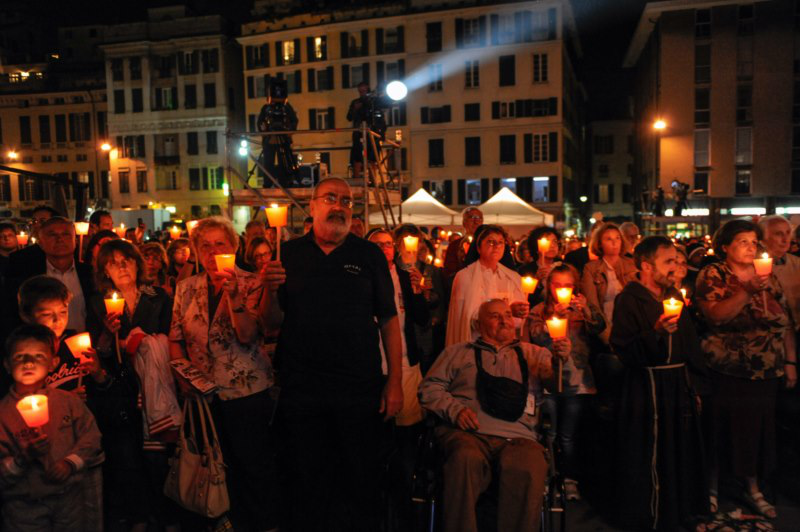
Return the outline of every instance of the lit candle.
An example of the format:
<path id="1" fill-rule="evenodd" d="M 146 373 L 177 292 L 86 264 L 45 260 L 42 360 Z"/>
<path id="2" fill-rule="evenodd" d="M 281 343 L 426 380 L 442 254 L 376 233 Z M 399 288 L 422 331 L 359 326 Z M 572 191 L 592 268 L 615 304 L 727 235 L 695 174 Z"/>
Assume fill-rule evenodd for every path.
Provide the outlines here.
<path id="1" fill-rule="evenodd" d="M 120 226 L 114 229 L 117 234 L 120 238 L 124 238 L 126 229 L 124 223 L 121 223 Z"/>
<path id="2" fill-rule="evenodd" d="M 755 259 L 754 262 L 755 271 L 756 275 L 763 276 L 770 275 L 772 271 L 773 260 L 765 251 L 760 259 Z"/>
<path id="3" fill-rule="evenodd" d="M 674 298 L 670 298 L 669 300 L 663 300 L 663 306 L 664 314 L 669 317 L 672 316 L 680 315 L 684 305 L 683 301 L 678 300 Z"/>
<path id="4" fill-rule="evenodd" d="M 170 236 L 172 240 L 176 240 L 180 237 L 181 233 L 181 229 L 180 228 L 176 226 L 172 226 L 169 230 Z"/>
<path id="5" fill-rule="evenodd" d="M 125 302 L 124 298 L 120 298 L 116 292 L 114 292 L 111 298 L 104 299 L 106 310 L 108 314 L 114 313 L 121 314 L 124 312 L 124 308 Z"/>
<path id="6" fill-rule="evenodd" d="M 466 238 L 468 238 L 468 242 L 471 243 L 473 242 L 473 236 L 471 235 Z"/>
<path id="7" fill-rule="evenodd" d="M 535 290 L 539 280 L 531 276 L 526 276 L 522 278 L 521 286 L 523 293 L 528 294 L 532 294 Z"/>
<path id="8" fill-rule="evenodd" d="M 556 294 L 558 302 L 563 305 L 569 305 L 570 301 L 571 301 L 573 289 L 570 287 L 564 287 L 556 289 Z"/>
<path id="9" fill-rule="evenodd" d="M 537 242 L 539 254 L 544 254 L 548 252 L 550 248 L 551 244 L 550 238 L 545 237 L 541 237 Z"/>
<path id="10" fill-rule="evenodd" d="M 435 267 L 441 267 L 442 265 L 442 260 L 439 258 L 435 258 L 433 263 Z"/>
<path id="11" fill-rule="evenodd" d="M 706 255 L 708 255 L 713 256 L 715 253 L 713 248 L 709 248 L 706 253 Z"/>
<path id="12" fill-rule="evenodd" d="M 88 359 L 83 354 L 84 351 L 91 349 L 91 339 L 88 332 L 72 336 L 66 339 L 65 343 L 74 357 L 80 362 L 82 363 Z"/>
<path id="13" fill-rule="evenodd" d="M 429 254 L 428 256 L 427 254 L 427 258 L 426 262 L 429 264 L 432 264 L 434 259 L 434 256 Z"/>
<path id="14" fill-rule="evenodd" d="M 681 288 L 680 291 L 684 300 L 686 300 L 687 296 L 687 292 L 686 288 Z"/>
<path id="15" fill-rule="evenodd" d="M 283 227 L 287 225 L 288 211 L 288 206 L 286 205 L 271 204 L 270 207 L 265 209 L 268 222 L 271 227 Z"/>
<path id="16" fill-rule="evenodd" d="M 16 235 L 18 243 L 19 246 L 22 247 L 26 246 L 28 242 L 29 236 L 23 231 L 19 233 L 21 234 Z"/>
<path id="17" fill-rule="evenodd" d="M 235 255 L 231 254 L 218 254 L 214 256 L 218 272 L 222 272 L 228 269 L 234 269 L 235 263 Z"/>
<path id="18" fill-rule="evenodd" d="M 552 339 L 556 339 L 566 337 L 567 333 L 567 329 L 568 319 L 561 319 L 555 316 L 553 316 L 550 320 L 546 320 L 547 327 L 549 334 Z"/>
<path id="19" fill-rule="evenodd" d="M 416 253 L 418 248 L 419 237 L 411 235 L 409 235 L 405 237 L 404 236 L 403 240 L 405 251 L 409 253 Z"/>
<path id="20" fill-rule="evenodd" d="M 44 426 L 49 422 L 48 399 L 47 395 L 29 395 L 18 401 L 16 407 L 28 427 L 32 428 L 36 428 Z"/>
<path id="21" fill-rule="evenodd" d="M 89 223 L 87 222 L 76 222 L 75 225 L 76 235 L 80 236 L 84 236 L 88 234 L 89 227 Z"/>

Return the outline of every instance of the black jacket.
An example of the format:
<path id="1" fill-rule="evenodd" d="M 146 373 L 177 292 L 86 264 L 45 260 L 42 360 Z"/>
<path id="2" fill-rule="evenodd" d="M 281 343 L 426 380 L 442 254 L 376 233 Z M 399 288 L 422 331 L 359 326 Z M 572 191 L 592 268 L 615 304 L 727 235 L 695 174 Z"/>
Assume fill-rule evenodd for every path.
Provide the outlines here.
<path id="1" fill-rule="evenodd" d="M 405 317 L 404 332 L 409 363 L 412 366 L 416 365 L 420 360 L 423 355 L 422 349 L 418 345 L 416 336 L 415 325 L 424 327 L 430 324 L 430 315 L 427 302 L 423 293 L 414 295 L 409 273 L 397 267 L 397 272 L 400 284 L 406 316 Z"/>

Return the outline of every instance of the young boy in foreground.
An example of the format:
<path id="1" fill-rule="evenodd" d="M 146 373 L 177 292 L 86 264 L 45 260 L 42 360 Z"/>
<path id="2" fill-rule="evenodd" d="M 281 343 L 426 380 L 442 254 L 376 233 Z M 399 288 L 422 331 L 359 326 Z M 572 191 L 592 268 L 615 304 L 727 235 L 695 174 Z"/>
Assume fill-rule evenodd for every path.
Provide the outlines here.
<path id="1" fill-rule="evenodd" d="M 81 530 L 83 526 L 83 491 L 74 487 L 82 480 L 86 469 L 102 462 L 103 458 L 100 442 L 101 436 L 94 419 L 82 400 L 74 393 L 46 387 L 46 377 L 59 364 L 55 354 L 56 337 L 48 327 L 37 325 L 21 325 L 11 333 L 6 342 L 6 355 L 4 365 L 14 382 L 9 392 L 0 402 L 0 494 L 2 498 L 3 529 L 19 531 L 66 530 Z M 28 428 L 17 408 L 18 400 L 33 394 L 46 395 L 49 421 L 40 428 Z"/>

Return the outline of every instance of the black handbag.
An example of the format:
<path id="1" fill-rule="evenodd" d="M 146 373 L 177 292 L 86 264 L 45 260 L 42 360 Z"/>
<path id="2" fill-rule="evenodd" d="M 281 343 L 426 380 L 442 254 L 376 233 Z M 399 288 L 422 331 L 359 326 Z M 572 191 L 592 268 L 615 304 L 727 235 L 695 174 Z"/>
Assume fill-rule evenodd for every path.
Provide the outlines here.
<path id="1" fill-rule="evenodd" d="M 512 379 L 491 375 L 483 369 L 481 351 L 478 347 L 474 347 L 474 352 L 477 371 L 476 380 L 477 397 L 482 410 L 491 416 L 505 421 L 514 422 L 518 420 L 524 412 L 526 405 L 528 393 L 528 367 L 521 350 L 520 346 L 514 346 L 519 364 L 523 382 L 518 382 Z"/>

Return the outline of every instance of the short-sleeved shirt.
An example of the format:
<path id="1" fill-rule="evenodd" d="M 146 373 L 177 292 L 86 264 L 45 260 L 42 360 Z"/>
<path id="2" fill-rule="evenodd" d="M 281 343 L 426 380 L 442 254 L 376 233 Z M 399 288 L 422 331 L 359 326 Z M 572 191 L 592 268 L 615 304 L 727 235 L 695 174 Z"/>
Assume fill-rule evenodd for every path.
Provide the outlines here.
<path id="1" fill-rule="evenodd" d="M 790 319 L 781 288 L 775 276 L 771 275 L 768 282 L 765 309 L 763 292 L 754 293 L 738 315 L 725 323 L 717 324 L 709 321 L 707 331 L 702 341 L 702 348 L 708 358 L 709 366 L 714 370 L 730 376 L 754 380 L 779 378 L 784 374 L 785 336 L 790 330 Z M 697 300 L 718 301 L 728 299 L 741 289 L 742 283 L 724 261 L 706 266 L 698 276 L 695 295 Z"/>
<path id="2" fill-rule="evenodd" d="M 379 326 L 396 315 L 393 285 L 385 256 L 374 243 L 349 234 L 343 243 L 326 255 L 317 244 L 312 231 L 306 235 L 283 245 L 282 264 L 286 271 L 286 281 L 278 291 L 279 300 L 284 316 L 276 352 L 282 374 L 282 382 L 285 389 L 302 389 L 310 391 L 344 393 L 358 390 L 359 385 L 375 384 L 381 380 L 381 357 L 379 347 Z"/>

